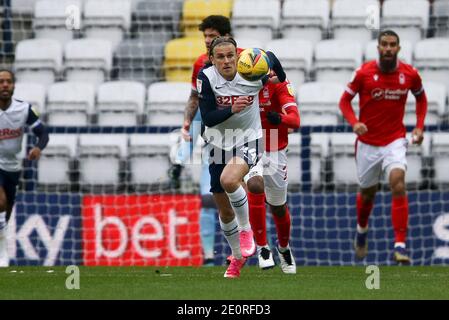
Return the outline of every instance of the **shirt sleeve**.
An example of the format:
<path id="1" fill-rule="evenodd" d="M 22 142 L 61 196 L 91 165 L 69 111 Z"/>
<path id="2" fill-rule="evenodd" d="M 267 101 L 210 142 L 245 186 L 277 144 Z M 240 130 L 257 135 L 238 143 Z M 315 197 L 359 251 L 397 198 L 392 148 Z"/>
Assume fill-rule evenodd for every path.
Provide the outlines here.
<path id="1" fill-rule="evenodd" d="M 421 77 L 416 69 L 414 69 L 415 72 L 414 76 L 411 90 L 412 94 L 416 97 L 420 95 L 424 92 L 424 88 L 422 84 L 422 80 Z"/>
<path id="2" fill-rule="evenodd" d="M 276 85 L 277 88 L 274 93 L 278 102 L 281 107 L 285 112 L 280 114 L 281 116 L 281 122 L 290 128 L 295 128 L 293 129 L 299 128 L 300 122 L 299 112 L 297 105 L 293 88 L 290 82 L 287 80 L 284 82 Z"/>
<path id="3" fill-rule="evenodd" d="M 361 88 L 362 78 L 362 70 L 360 66 L 359 68 L 355 70 L 350 81 L 347 85 L 345 91 L 349 93 L 350 95 L 354 96 L 359 92 Z"/>
<path id="4" fill-rule="evenodd" d="M 49 141 L 49 137 L 47 129 L 39 119 L 39 116 L 37 111 L 30 104 L 28 111 L 28 115 L 26 123 L 30 128 L 34 134 L 38 137 L 38 141 L 35 146 L 41 149 L 42 150 L 46 147 Z"/>
<path id="5" fill-rule="evenodd" d="M 203 123 L 208 127 L 212 127 L 226 120 L 232 116 L 232 107 L 227 107 L 223 109 L 217 109 L 215 95 L 210 84 L 209 80 L 205 74 L 201 70 L 198 76 L 197 83 L 199 102 L 199 106 Z"/>
<path id="6" fill-rule="evenodd" d="M 39 115 L 35 108 L 30 105 L 29 106 L 28 111 L 28 115 L 27 119 L 26 124 L 32 129 L 37 126 L 41 123 L 39 119 Z"/>

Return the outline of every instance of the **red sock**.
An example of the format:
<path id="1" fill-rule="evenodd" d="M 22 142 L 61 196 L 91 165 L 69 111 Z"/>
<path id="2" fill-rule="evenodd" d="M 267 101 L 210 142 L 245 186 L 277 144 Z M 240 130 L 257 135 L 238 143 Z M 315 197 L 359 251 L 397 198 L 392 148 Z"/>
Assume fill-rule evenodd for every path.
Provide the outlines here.
<path id="1" fill-rule="evenodd" d="M 373 202 L 365 202 L 365 204 L 362 200 L 362 196 L 359 192 L 357 195 L 356 205 L 357 211 L 357 222 L 360 227 L 365 228 L 366 228 L 368 224 L 368 220 L 373 207 Z"/>
<path id="2" fill-rule="evenodd" d="M 267 244 L 266 231 L 266 216 L 265 195 L 264 193 L 258 194 L 248 192 L 249 218 L 250 222 L 254 235 L 256 244 L 260 246 L 264 246 Z"/>
<path id="3" fill-rule="evenodd" d="M 284 216 L 280 217 L 277 216 L 273 214 L 273 218 L 276 226 L 277 233 L 279 244 L 279 246 L 284 248 L 288 246 L 290 236 L 291 220 L 287 204 L 286 206 L 286 211 Z"/>
<path id="4" fill-rule="evenodd" d="M 408 223 L 408 200 L 407 196 L 401 196 L 397 197 L 392 197 L 392 222 L 394 230 L 395 236 L 395 242 L 400 242 L 405 243 L 406 239 Z"/>

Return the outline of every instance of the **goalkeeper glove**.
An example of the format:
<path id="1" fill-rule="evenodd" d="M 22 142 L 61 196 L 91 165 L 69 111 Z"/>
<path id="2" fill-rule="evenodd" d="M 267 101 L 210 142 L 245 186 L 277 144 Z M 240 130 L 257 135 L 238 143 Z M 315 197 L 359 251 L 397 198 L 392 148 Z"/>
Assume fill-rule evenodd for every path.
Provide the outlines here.
<path id="1" fill-rule="evenodd" d="M 272 111 L 270 111 L 266 113 L 266 116 L 269 122 L 274 125 L 279 125 L 281 122 L 281 116 L 278 112 Z"/>

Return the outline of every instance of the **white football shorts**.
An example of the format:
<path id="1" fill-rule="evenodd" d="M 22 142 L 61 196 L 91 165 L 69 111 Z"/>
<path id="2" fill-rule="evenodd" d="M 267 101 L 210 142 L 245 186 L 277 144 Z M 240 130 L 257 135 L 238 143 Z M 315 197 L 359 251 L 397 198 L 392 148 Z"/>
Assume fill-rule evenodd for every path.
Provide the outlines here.
<path id="1" fill-rule="evenodd" d="M 378 184 L 384 171 L 387 177 L 389 177 L 391 170 L 397 168 L 406 171 L 407 168 L 406 153 L 408 145 L 408 141 L 404 138 L 400 138 L 385 146 L 375 146 L 366 144 L 360 141 L 357 141 L 356 155 L 356 161 L 359 183 L 361 188 L 367 188 Z"/>
<path id="2" fill-rule="evenodd" d="M 250 169 L 249 173 L 244 177 L 245 183 L 251 178 L 255 176 L 262 176 L 264 180 L 264 186 L 266 197 L 266 201 L 271 205 L 276 206 L 280 206 L 286 203 L 287 199 L 287 189 L 288 185 L 287 174 L 287 158 L 286 149 L 272 152 L 264 152 L 261 161 L 259 161 L 257 165 Z"/>

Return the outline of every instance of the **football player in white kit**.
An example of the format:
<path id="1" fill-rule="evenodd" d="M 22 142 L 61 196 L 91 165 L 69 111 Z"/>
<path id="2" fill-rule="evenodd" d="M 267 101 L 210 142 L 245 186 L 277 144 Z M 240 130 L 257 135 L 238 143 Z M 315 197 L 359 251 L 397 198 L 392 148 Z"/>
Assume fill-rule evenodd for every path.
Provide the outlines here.
<path id="1" fill-rule="evenodd" d="M 37 144 L 28 152 L 28 160 L 38 160 L 42 151 L 49 141 L 49 137 L 45 127 L 39 119 L 37 114 L 33 109 L 29 103 L 18 100 L 12 97 L 14 91 L 15 79 L 13 72 L 6 70 L 0 70 L 0 267 L 7 267 L 9 263 L 6 234 L 8 221 L 10 217 L 15 200 L 16 190 L 19 180 L 21 168 L 21 161 L 17 156 L 21 149 L 24 129 L 27 125 L 38 138 Z"/>
<path id="2" fill-rule="evenodd" d="M 237 44 L 231 37 L 217 37 L 212 43 L 210 48 L 209 57 L 212 64 L 203 68 L 198 75 L 197 86 L 199 97 L 199 105 L 203 122 L 206 127 L 204 134 L 205 139 L 209 144 L 210 150 L 209 169 L 211 177 L 211 190 L 219 211 L 220 225 L 231 248 L 232 253 L 231 262 L 224 276 L 231 278 L 239 277 L 247 258 L 255 253 L 256 248 L 249 220 L 247 194 L 242 185 L 243 178 L 249 171 L 252 166 L 256 165 L 264 151 L 263 147 L 262 130 L 259 109 L 258 93 L 268 79 L 268 75 L 262 80 L 251 82 L 244 80 L 237 72 Z M 272 52 L 267 52 L 273 68 L 281 82 L 285 80 L 285 74 L 279 62 Z"/>

